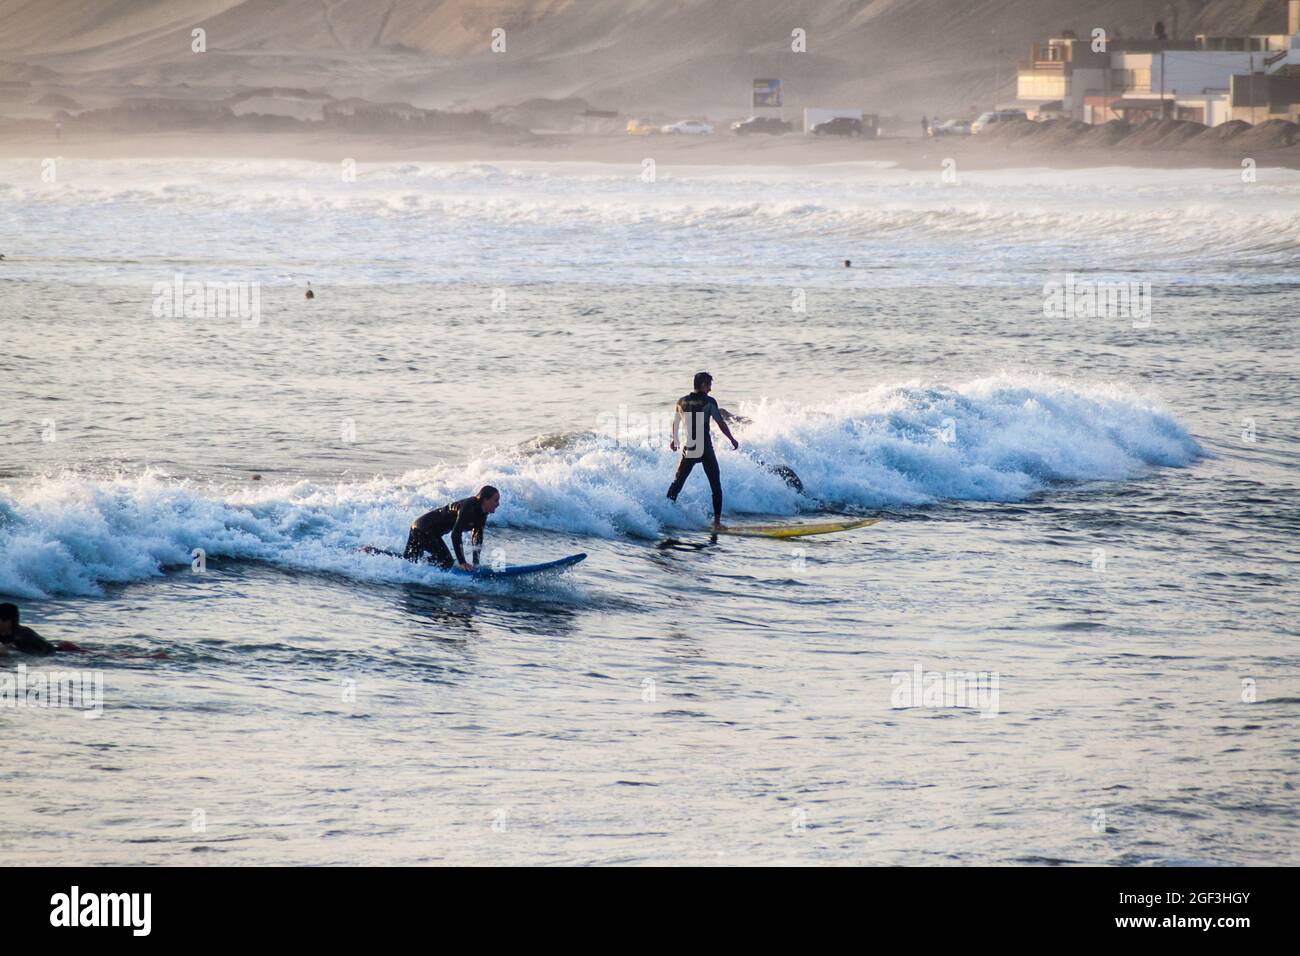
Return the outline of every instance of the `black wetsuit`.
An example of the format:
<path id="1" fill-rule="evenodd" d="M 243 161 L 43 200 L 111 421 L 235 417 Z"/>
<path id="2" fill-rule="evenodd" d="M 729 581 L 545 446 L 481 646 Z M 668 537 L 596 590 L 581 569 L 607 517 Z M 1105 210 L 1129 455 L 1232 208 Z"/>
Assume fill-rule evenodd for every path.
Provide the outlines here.
<path id="1" fill-rule="evenodd" d="M 4 644 L 24 653 L 44 656 L 56 653 L 57 648 L 43 638 L 33 630 L 25 626 L 16 625 L 13 631 L 7 638 L 3 639 Z"/>
<path id="2" fill-rule="evenodd" d="M 711 486 L 713 507 L 715 519 L 720 519 L 722 511 L 722 491 L 718 463 L 711 439 L 711 421 L 724 422 L 717 401 L 704 393 L 693 392 L 679 399 L 676 412 L 686 421 L 686 434 L 682 446 L 682 456 L 674 480 L 667 493 L 668 498 L 675 501 L 696 463 L 702 464 Z"/>
<path id="3" fill-rule="evenodd" d="M 473 563 L 477 568 L 487 516 L 478 497 L 468 497 L 428 512 L 413 521 L 403 557 L 411 561 L 420 561 L 426 552 L 431 554 L 433 562 L 445 568 L 466 562 L 462 541 L 463 533 L 471 531 L 474 548 Z M 455 553 L 455 559 L 442 538 L 450 532 Z"/>

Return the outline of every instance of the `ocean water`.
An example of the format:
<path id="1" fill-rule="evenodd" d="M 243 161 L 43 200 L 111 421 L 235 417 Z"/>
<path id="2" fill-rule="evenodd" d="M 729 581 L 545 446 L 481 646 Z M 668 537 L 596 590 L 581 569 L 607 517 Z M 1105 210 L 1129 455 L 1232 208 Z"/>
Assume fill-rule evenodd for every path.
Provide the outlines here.
<path id="1" fill-rule="evenodd" d="M 864 164 L 794 168 L 646 168 L 581 164 L 360 164 L 353 180 L 329 163 L 57 160 L 53 182 L 38 159 L 0 161 L 0 590 L 45 637 L 79 643 L 87 655 L 0 659 L 0 692 L 56 670 L 84 672 L 97 709 L 1 699 L 0 848 L 10 863 L 1296 864 L 1300 487 L 1300 172 L 1264 169 L 1249 183 L 1236 170 L 1020 169 L 941 176 Z M 718 440 L 729 524 L 881 516 L 869 529 L 790 542 L 707 536 L 708 483 L 695 473 L 676 507 L 663 498 L 674 468 L 665 423 L 696 370 L 711 370 L 722 406 L 745 417 L 737 453 Z M 504 490 L 483 559 L 519 564 L 585 551 L 589 559 L 566 575 L 503 585 L 356 552 L 364 543 L 399 548 L 417 514 L 489 482 Z M 1124 284 L 1124 309 L 1053 297 L 1068 284 Z M 177 286 L 236 283 L 226 309 L 171 300 Z M 803 495 L 769 471 L 778 463 L 799 473 Z"/>

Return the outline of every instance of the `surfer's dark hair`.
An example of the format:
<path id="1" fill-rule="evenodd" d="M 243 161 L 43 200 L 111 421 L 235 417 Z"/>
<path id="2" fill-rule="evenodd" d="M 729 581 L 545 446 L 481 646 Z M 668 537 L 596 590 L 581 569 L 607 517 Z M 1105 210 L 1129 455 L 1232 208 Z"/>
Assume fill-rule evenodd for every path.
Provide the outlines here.
<path id="1" fill-rule="evenodd" d="M 487 500 L 499 496 L 499 490 L 493 486 L 489 485 L 484 485 L 479 490 L 476 496 L 479 500 Z"/>
<path id="2" fill-rule="evenodd" d="M 693 382 L 693 386 L 697 391 L 703 387 L 712 383 L 712 377 L 710 373 L 702 371 L 695 374 Z"/>
<path id="3" fill-rule="evenodd" d="M 0 603 L 0 621 L 10 621 L 15 624 L 19 624 L 19 609 L 15 604 L 7 603 Z"/>

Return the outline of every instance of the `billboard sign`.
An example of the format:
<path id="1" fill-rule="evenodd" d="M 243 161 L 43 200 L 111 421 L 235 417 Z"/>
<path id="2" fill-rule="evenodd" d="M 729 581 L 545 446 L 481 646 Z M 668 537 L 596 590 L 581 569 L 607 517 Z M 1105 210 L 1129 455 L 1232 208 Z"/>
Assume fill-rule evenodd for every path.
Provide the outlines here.
<path id="1" fill-rule="evenodd" d="M 755 79 L 753 83 L 753 107 L 757 108 L 768 107 L 782 107 L 782 87 L 780 79 Z"/>

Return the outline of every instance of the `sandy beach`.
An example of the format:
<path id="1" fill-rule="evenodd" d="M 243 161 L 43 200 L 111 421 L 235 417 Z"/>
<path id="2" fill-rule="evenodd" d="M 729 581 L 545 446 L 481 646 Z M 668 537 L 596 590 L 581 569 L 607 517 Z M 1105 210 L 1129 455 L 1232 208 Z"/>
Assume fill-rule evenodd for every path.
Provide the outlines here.
<path id="1" fill-rule="evenodd" d="M 758 165 L 763 166 L 800 166 L 862 163 L 889 164 L 908 169 L 942 171 L 944 159 L 953 158 L 959 169 L 1005 169 L 1026 167 L 1081 168 L 1116 166 L 1186 168 L 1239 168 L 1243 158 L 1253 158 L 1259 167 L 1300 168 L 1300 146 L 1244 151 L 1226 143 L 1215 149 L 1190 150 L 1090 148 L 1013 148 L 974 137 L 932 139 L 887 137 L 876 140 L 804 137 L 800 135 L 740 137 L 723 131 L 712 136 L 634 136 L 623 134 L 527 134 L 469 137 L 418 135 L 347 135 L 336 131 L 245 134 L 179 131 L 130 134 L 65 133 L 60 139 L 28 132 L 0 137 L 0 156 L 15 158 L 63 157 L 93 159 L 230 158 L 291 159 L 337 162 L 350 158 L 360 162 L 514 162 L 589 163 L 640 165 L 647 156 L 664 166 Z"/>

